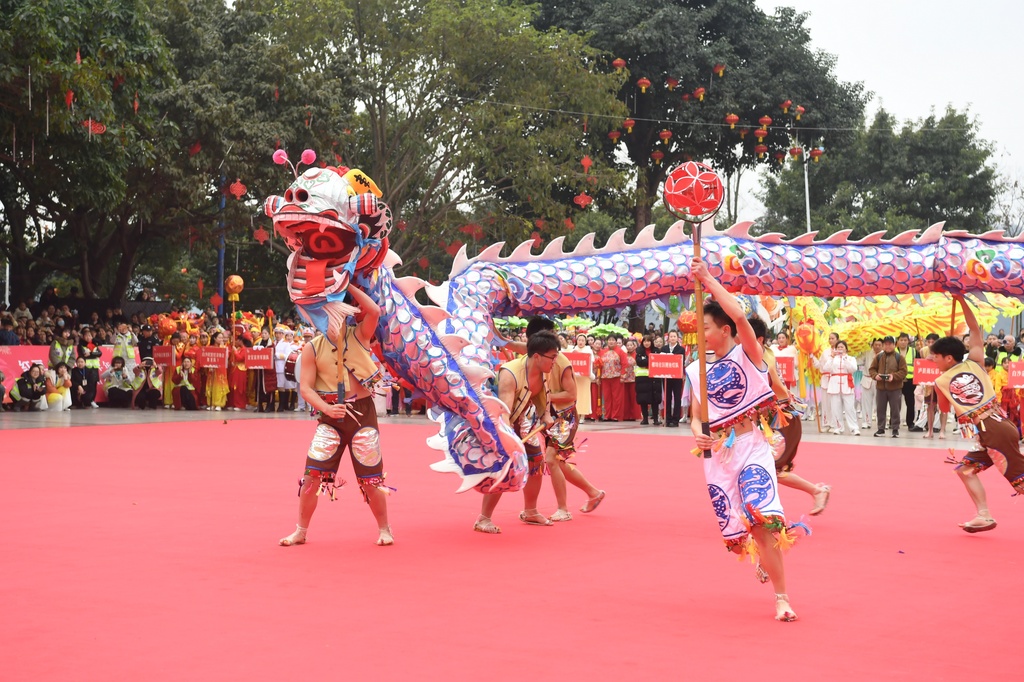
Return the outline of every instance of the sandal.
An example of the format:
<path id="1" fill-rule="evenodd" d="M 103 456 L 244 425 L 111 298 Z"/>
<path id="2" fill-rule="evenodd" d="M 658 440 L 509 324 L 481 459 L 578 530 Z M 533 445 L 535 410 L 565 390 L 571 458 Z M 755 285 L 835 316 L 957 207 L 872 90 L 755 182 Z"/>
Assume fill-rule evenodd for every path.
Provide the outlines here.
<path id="1" fill-rule="evenodd" d="M 972 533 L 978 533 L 996 529 L 997 524 L 994 518 L 977 516 L 981 519 L 986 522 L 982 525 L 970 525 L 970 521 L 959 525 L 965 532 Z"/>
<path id="2" fill-rule="evenodd" d="M 777 621 L 784 622 L 792 622 L 797 620 L 797 616 L 790 606 L 789 603 L 788 595 L 783 593 L 776 593 L 776 608 L 777 612 L 775 618 Z M 779 606 L 779 602 L 785 602 L 786 606 L 780 611 Z"/>
<path id="3" fill-rule="evenodd" d="M 596 510 L 603 500 L 606 494 L 602 489 L 597 496 L 593 498 L 589 498 L 586 504 L 579 510 L 584 513 L 588 513 Z"/>
<path id="4" fill-rule="evenodd" d="M 759 583 L 764 584 L 769 581 L 770 577 L 766 570 L 762 567 L 759 561 L 758 561 L 755 567 L 755 574 L 757 579 Z"/>
<path id="5" fill-rule="evenodd" d="M 520 513 L 519 518 L 520 520 L 528 525 L 541 526 L 550 526 L 554 523 L 549 519 L 545 517 L 537 511 L 534 511 L 528 515 L 526 509 Z M 537 518 L 541 519 L 538 522 Z"/>
<path id="6" fill-rule="evenodd" d="M 489 534 L 501 534 L 501 529 L 493 523 L 490 518 L 484 518 L 480 517 L 475 523 L 473 529 L 474 531 Z"/>
<path id="7" fill-rule="evenodd" d="M 558 509 L 549 519 L 550 521 L 555 522 L 565 522 L 573 520 L 571 513 L 566 510 Z"/>

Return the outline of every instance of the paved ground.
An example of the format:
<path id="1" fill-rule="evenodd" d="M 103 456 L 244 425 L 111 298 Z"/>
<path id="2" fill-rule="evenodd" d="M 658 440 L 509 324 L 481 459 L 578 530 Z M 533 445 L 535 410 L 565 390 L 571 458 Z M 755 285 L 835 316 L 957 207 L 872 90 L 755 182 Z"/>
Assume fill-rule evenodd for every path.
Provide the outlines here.
<path id="1" fill-rule="evenodd" d="M 308 420 L 308 416 L 303 413 L 259 414 L 253 411 L 239 412 L 228 411 L 216 412 L 202 411 L 190 412 L 170 410 L 130 410 L 107 408 L 85 410 L 72 410 L 68 412 L 0 413 L 0 430 L 150 423 L 267 419 Z M 943 450 L 952 447 L 964 450 L 967 442 L 961 439 L 951 425 L 947 427 L 948 440 L 924 440 L 921 433 L 901 432 L 901 436 L 897 441 L 888 436 L 881 438 L 872 437 L 873 429 L 866 430 L 858 437 L 818 433 L 816 423 L 804 422 L 804 439 L 809 442 L 829 442 L 878 447 L 895 445 L 906 447 Z M 678 428 L 642 426 L 635 422 L 621 423 L 586 423 L 580 430 L 585 433 L 613 432 L 618 433 L 632 432 L 670 437 L 691 437 L 689 424 L 683 424 Z M 381 417 L 379 421 L 408 424 L 424 423 L 426 417 L 415 415 L 411 417 Z"/>

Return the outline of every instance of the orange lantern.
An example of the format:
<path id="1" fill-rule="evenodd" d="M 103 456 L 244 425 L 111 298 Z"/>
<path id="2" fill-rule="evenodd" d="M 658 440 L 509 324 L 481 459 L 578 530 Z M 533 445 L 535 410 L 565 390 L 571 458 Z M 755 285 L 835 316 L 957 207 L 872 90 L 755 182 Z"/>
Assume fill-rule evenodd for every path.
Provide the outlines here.
<path id="1" fill-rule="evenodd" d="M 626 65 L 626 60 L 619 58 L 612 61 L 612 66 L 617 70 L 615 71 L 620 72 Z"/>
<path id="2" fill-rule="evenodd" d="M 674 88 L 679 84 L 679 80 L 673 77 L 666 77 L 666 85 L 669 91 L 674 91 Z"/>
<path id="3" fill-rule="evenodd" d="M 656 151 L 651 152 L 650 156 L 654 161 L 655 163 L 660 165 L 661 160 L 664 158 L 664 153 L 659 150 L 654 150 Z"/>
<path id="4" fill-rule="evenodd" d="M 763 144 L 759 144 L 753 149 L 758 155 L 759 159 L 760 158 L 764 157 L 768 150 L 767 146 Z"/>
<path id="5" fill-rule="evenodd" d="M 816 355 L 821 344 L 812 319 L 806 319 L 797 326 L 795 334 L 795 339 L 797 347 L 804 353 L 810 355 Z"/>
<path id="6" fill-rule="evenodd" d="M 705 93 L 706 93 L 706 89 L 702 87 L 697 87 L 693 92 L 693 96 L 696 97 L 699 101 L 703 101 Z"/>
<path id="7" fill-rule="evenodd" d="M 804 107 L 799 105 L 795 108 L 795 120 L 799 121 L 801 118 L 802 114 L 806 111 Z"/>
<path id="8" fill-rule="evenodd" d="M 667 130 L 663 130 L 659 133 L 659 137 L 663 143 L 667 143 L 673 136 L 672 132 L 666 129 Z"/>
<path id="9" fill-rule="evenodd" d="M 780 107 L 783 111 L 784 113 L 788 113 L 789 108 L 792 106 L 792 101 L 788 99 L 781 103 Z"/>
<path id="10" fill-rule="evenodd" d="M 723 64 L 716 64 L 713 68 L 713 72 L 719 77 L 723 77 L 726 66 Z"/>
<path id="11" fill-rule="evenodd" d="M 239 275 L 231 275 L 225 279 L 225 291 L 228 295 L 228 301 L 234 302 L 239 300 L 239 295 L 242 291 L 244 287 L 244 281 Z"/>
<path id="12" fill-rule="evenodd" d="M 645 77 L 641 77 L 637 82 L 637 85 L 641 88 L 641 92 L 645 93 L 647 89 L 651 85 L 651 81 Z"/>
<path id="13" fill-rule="evenodd" d="M 636 123 L 635 119 L 629 118 L 624 120 L 623 124 L 626 129 L 626 133 L 632 133 L 634 127 Z"/>
<path id="14" fill-rule="evenodd" d="M 733 113 L 729 113 L 725 118 L 725 122 L 729 124 L 730 129 L 735 129 L 735 125 L 739 120 L 739 116 Z"/>
<path id="15" fill-rule="evenodd" d="M 679 332 L 683 334 L 693 334 L 697 333 L 696 312 L 686 310 L 681 311 L 677 319 L 677 327 Z"/>

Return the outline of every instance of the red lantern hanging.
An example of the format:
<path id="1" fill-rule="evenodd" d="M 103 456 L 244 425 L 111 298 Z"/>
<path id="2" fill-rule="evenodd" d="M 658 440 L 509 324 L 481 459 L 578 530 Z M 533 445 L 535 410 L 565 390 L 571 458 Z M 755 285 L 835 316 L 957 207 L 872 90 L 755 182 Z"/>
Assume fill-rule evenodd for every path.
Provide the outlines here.
<path id="1" fill-rule="evenodd" d="M 713 68 L 713 72 L 719 77 L 723 77 L 726 66 L 723 64 L 716 64 Z"/>
<path id="2" fill-rule="evenodd" d="M 81 122 L 81 125 L 86 128 L 89 133 L 98 135 L 106 132 L 106 126 L 103 124 L 90 118 Z"/>
<path id="3" fill-rule="evenodd" d="M 262 226 L 261 226 L 255 230 L 253 234 L 254 239 L 262 245 L 269 239 L 269 235 L 266 229 Z"/>
<path id="4" fill-rule="evenodd" d="M 574 203 L 578 205 L 581 209 L 585 209 L 592 203 L 593 199 L 584 192 L 582 192 L 573 199 Z"/>
<path id="5" fill-rule="evenodd" d="M 584 156 L 581 160 L 581 165 L 583 166 L 585 173 L 589 173 L 589 170 L 593 163 L 589 156 Z"/>
<path id="6" fill-rule="evenodd" d="M 133 101 L 133 111 L 136 116 L 139 108 L 139 96 L 138 91 L 136 91 L 134 100 Z"/>
<path id="7" fill-rule="evenodd" d="M 199 153 L 202 147 L 200 141 L 196 141 L 189 147 L 188 152 L 189 156 L 192 157 Z"/>
<path id="8" fill-rule="evenodd" d="M 753 131 L 759 142 L 761 142 L 768 135 L 768 131 L 764 128 L 760 128 Z"/>
<path id="9" fill-rule="evenodd" d="M 424 257 L 419 259 L 418 264 L 419 265 L 421 269 L 426 270 L 429 266 L 429 260 Z"/>
<path id="10" fill-rule="evenodd" d="M 725 122 L 729 124 L 730 129 L 735 129 L 736 123 L 740 120 L 738 115 L 733 113 L 729 113 L 725 118 Z"/>
<path id="11" fill-rule="evenodd" d="M 612 61 L 612 65 L 616 70 L 617 72 L 621 72 L 623 68 L 625 68 L 627 63 L 624 59 L 620 58 L 616 58 L 616 59 Z"/>
<path id="12" fill-rule="evenodd" d="M 671 131 L 666 129 L 659 132 L 659 137 L 663 143 L 667 144 L 670 139 L 672 138 L 673 134 Z"/>
<path id="13" fill-rule="evenodd" d="M 745 126 L 740 128 L 739 132 L 741 137 L 741 139 L 745 139 L 745 136 L 749 133 L 751 129 Z"/>
<path id="14" fill-rule="evenodd" d="M 674 91 L 674 89 L 679 83 L 679 79 L 672 77 L 667 77 L 665 82 L 667 87 L 669 91 Z"/>
<path id="15" fill-rule="evenodd" d="M 682 101 L 687 102 L 688 102 L 692 99 L 692 95 L 689 93 L 684 93 L 681 97 Z"/>
<path id="16" fill-rule="evenodd" d="M 802 154 L 803 151 L 801 147 L 795 146 L 790 148 L 789 152 L 791 156 L 795 159 Z"/>
<path id="17" fill-rule="evenodd" d="M 781 163 L 785 158 L 786 155 L 785 152 L 775 152 L 774 157 L 777 161 Z"/>
<path id="18" fill-rule="evenodd" d="M 544 220 L 539 218 L 539 219 L 535 220 L 534 224 L 537 229 L 544 229 L 546 224 Z"/>
<path id="19" fill-rule="evenodd" d="M 564 225 L 567 230 L 571 231 L 575 229 L 575 227 L 574 223 L 571 218 L 566 218 L 564 221 Z"/>
<path id="20" fill-rule="evenodd" d="M 651 152 L 650 157 L 654 161 L 656 165 L 660 165 L 661 161 L 664 157 L 664 153 L 659 150 L 654 150 L 656 151 Z"/>
<path id="21" fill-rule="evenodd" d="M 798 121 L 800 120 L 802 115 L 806 110 L 803 106 L 798 105 L 794 110 L 796 114 L 794 118 Z"/>
<path id="22" fill-rule="evenodd" d="M 754 149 L 757 154 L 759 158 L 763 158 L 766 153 L 767 153 L 768 149 L 767 145 L 762 144 L 758 144 Z"/>
<path id="23" fill-rule="evenodd" d="M 818 162 L 820 157 L 824 154 L 824 150 L 820 148 L 815 148 L 810 151 L 809 154 L 812 159 L 816 164 Z"/>
<path id="24" fill-rule="evenodd" d="M 624 120 L 623 124 L 626 129 L 626 133 L 632 133 L 634 127 L 636 123 L 635 119 L 629 118 Z"/>
<path id="25" fill-rule="evenodd" d="M 637 86 L 641 87 L 641 93 L 646 93 L 647 88 L 651 86 L 651 81 L 645 77 L 641 77 L 637 82 Z"/>
<path id="26" fill-rule="evenodd" d="M 203 298 L 204 286 L 204 280 L 200 277 L 197 282 L 197 286 L 199 293 L 199 298 L 201 299 Z"/>
<path id="27" fill-rule="evenodd" d="M 608 137 L 614 142 L 617 142 L 621 136 L 621 132 L 617 130 L 613 130 L 608 133 Z"/>
<path id="28" fill-rule="evenodd" d="M 237 180 L 229 186 L 229 190 L 232 195 L 238 200 L 247 193 L 247 188 L 239 179 L 235 179 Z"/>
<path id="29" fill-rule="evenodd" d="M 758 120 L 762 128 L 766 128 L 773 123 L 771 116 L 764 115 Z"/>
<path id="30" fill-rule="evenodd" d="M 788 113 L 789 108 L 792 106 L 792 101 L 788 99 L 786 100 L 780 104 L 780 108 L 782 109 L 784 113 Z"/>
<path id="31" fill-rule="evenodd" d="M 73 90 L 69 89 L 66 92 L 65 97 L 66 105 L 69 110 L 71 109 L 74 98 L 74 94 Z"/>
<path id="32" fill-rule="evenodd" d="M 76 64 L 81 65 L 82 61 L 81 53 L 79 48 L 76 52 Z"/>
<path id="33" fill-rule="evenodd" d="M 223 302 L 223 298 L 218 294 L 220 293 L 215 293 L 210 299 L 210 303 L 215 310 L 220 308 L 220 307 Z"/>
<path id="34" fill-rule="evenodd" d="M 536 248 L 540 247 L 542 245 L 543 241 L 539 233 L 535 231 L 531 233 L 531 239 L 533 243 L 533 247 Z"/>
<path id="35" fill-rule="evenodd" d="M 705 93 L 706 93 L 706 89 L 702 87 L 697 87 L 693 92 L 693 97 L 697 98 L 699 101 L 703 101 Z"/>

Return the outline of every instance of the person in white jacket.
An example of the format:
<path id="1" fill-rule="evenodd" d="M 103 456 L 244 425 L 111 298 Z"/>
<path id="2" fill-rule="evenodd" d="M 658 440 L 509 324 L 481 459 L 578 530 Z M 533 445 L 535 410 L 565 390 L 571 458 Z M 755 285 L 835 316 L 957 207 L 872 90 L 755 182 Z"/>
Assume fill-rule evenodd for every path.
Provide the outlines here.
<path id="1" fill-rule="evenodd" d="M 857 361 L 863 376 L 861 384 L 861 428 L 866 429 L 871 427 L 876 408 L 876 391 L 875 382 L 869 375 L 869 369 L 874 359 L 882 350 L 882 341 L 877 338 L 873 340 L 871 348 L 864 352 Z"/>
<path id="2" fill-rule="evenodd" d="M 827 362 L 823 364 L 822 373 L 828 372 L 829 380 L 827 387 L 827 395 L 829 406 L 827 410 L 829 429 L 836 434 L 842 434 L 845 427 L 852 435 L 859 436 L 860 432 L 857 419 L 854 384 L 854 374 L 857 368 L 856 360 L 848 355 L 846 342 L 838 340 Z"/>
<path id="3" fill-rule="evenodd" d="M 827 427 L 835 422 L 830 413 L 829 407 L 830 403 L 828 395 L 828 389 L 830 382 L 829 368 L 833 357 L 835 347 L 839 341 L 839 335 L 833 331 L 828 337 L 828 347 L 824 349 L 820 355 L 812 360 L 815 367 L 821 373 L 821 378 L 816 408 L 820 411 L 821 423 Z"/>

